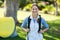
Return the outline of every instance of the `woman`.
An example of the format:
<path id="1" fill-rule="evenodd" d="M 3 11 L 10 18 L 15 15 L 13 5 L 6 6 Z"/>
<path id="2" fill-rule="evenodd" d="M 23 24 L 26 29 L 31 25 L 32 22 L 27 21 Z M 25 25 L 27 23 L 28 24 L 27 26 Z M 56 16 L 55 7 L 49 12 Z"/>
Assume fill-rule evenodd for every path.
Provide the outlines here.
<path id="1" fill-rule="evenodd" d="M 46 22 L 43 18 L 39 19 L 42 21 L 40 22 L 45 28 L 43 31 L 41 28 L 39 32 L 38 33 L 39 27 L 40 29 L 38 22 L 37 23 L 38 18 L 42 16 L 39 16 L 38 11 L 39 11 L 38 7 L 34 2 L 31 8 L 32 12 L 31 16 L 29 16 L 31 20 L 30 23 L 30 28 L 25 29 L 27 28 L 25 28 L 26 26 L 29 22 L 28 21 L 28 17 L 25 19 L 21 26 L 24 31 L 29 33 L 27 35 L 27 40 L 42 40 L 43 38 L 42 32 L 43 33 L 49 29 L 47 28 L 49 28 L 47 23 Z"/>

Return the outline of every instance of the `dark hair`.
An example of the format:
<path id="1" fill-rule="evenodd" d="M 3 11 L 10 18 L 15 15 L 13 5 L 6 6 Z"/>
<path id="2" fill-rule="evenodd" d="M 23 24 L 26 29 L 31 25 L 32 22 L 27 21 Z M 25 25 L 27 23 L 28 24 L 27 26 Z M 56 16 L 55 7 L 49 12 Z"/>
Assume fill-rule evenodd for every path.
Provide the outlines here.
<path id="1" fill-rule="evenodd" d="M 39 8 L 39 6 L 35 3 L 33 3 L 31 9 L 33 6 L 37 6 L 38 10 Z"/>

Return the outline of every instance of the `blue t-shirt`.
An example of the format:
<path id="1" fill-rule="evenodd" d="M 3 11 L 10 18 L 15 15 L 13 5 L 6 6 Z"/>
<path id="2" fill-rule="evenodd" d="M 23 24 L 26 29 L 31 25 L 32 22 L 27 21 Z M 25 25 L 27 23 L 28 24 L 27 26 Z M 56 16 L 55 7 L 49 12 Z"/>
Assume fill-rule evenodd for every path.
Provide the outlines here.
<path id="1" fill-rule="evenodd" d="M 42 17 L 41 19 L 41 23 L 44 27 L 45 28 L 49 28 L 48 24 L 46 22 Z M 22 23 L 21 27 L 26 27 L 28 23 L 28 18 L 29 17 L 25 18 L 24 22 Z"/>

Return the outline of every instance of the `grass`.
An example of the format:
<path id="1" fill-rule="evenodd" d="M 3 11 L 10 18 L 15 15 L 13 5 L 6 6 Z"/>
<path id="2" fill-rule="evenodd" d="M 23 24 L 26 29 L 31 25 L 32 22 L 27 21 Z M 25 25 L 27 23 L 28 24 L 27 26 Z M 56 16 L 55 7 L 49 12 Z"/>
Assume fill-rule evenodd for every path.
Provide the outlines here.
<path id="1" fill-rule="evenodd" d="M 60 28 L 60 16 L 56 16 L 47 14 L 41 14 L 39 11 L 40 15 L 42 15 L 42 16 L 47 22 L 49 26 L 49 30 L 45 33 L 43 34 L 44 38 L 43 40 L 60 40 L 60 30 L 59 32 Z M 23 32 L 19 26 L 16 27 L 18 34 L 18 36 L 14 38 L 0 38 L 0 40 L 25 40 L 26 38 L 26 33 L 24 31 Z M 17 17 L 20 23 L 22 23 L 25 18 L 31 14 L 31 12 L 21 11 L 19 10 L 17 14 L 18 14 Z M 1 12 L 1 9 L 0 12 L 2 13 L 4 12 Z M 3 17 L 3 16 L 2 15 L 2 17 Z"/>
<path id="2" fill-rule="evenodd" d="M 0 8 L 0 17 L 4 17 L 3 12 L 4 14 L 4 9 L 2 8 Z"/>
<path id="3" fill-rule="evenodd" d="M 59 32 L 60 28 L 60 22 L 59 24 L 60 20 L 59 22 L 60 18 L 59 20 L 49 21 L 48 23 L 50 28 L 46 34 L 46 36 L 44 33 L 44 38 L 48 40 L 51 40 L 49 39 L 54 40 L 59 40 L 60 38 L 60 30 Z"/>

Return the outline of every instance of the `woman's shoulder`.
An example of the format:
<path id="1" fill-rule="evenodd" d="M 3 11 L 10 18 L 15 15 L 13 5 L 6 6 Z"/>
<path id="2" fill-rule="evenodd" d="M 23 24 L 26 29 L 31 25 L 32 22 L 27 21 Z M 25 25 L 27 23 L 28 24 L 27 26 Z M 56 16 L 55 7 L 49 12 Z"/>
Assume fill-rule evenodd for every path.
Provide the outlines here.
<path id="1" fill-rule="evenodd" d="M 30 16 L 26 17 L 25 20 L 27 20 L 27 22 L 29 17 L 30 19 Z"/>
<path id="2" fill-rule="evenodd" d="M 41 18 L 41 22 L 44 22 L 45 20 L 42 16 Z"/>
<path id="3" fill-rule="evenodd" d="M 28 17 L 27 17 L 23 20 L 28 21 Z"/>

